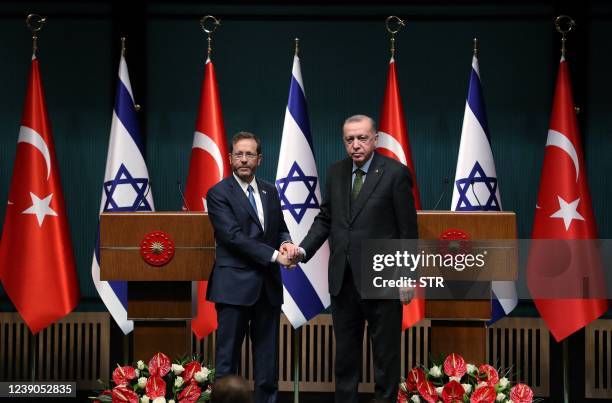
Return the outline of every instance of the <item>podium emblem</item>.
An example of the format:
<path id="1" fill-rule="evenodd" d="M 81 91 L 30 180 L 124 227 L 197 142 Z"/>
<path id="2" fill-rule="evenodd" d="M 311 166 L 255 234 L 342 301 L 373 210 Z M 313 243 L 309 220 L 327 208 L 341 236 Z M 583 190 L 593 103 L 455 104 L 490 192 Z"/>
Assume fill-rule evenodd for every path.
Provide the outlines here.
<path id="1" fill-rule="evenodd" d="M 443 254 L 449 254 L 453 255 L 470 253 L 471 249 L 470 236 L 467 232 L 460 229 L 450 228 L 441 233 L 439 236 L 439 252 Z"/>
<path id="2" fill-rule="evenodd" d="M 147 234 L 142 238 L 140 249 L 141 256 L 145 262 L 153 266 L 162 266 L 168 263 L 174 255 L 175 250 L 174 246 L 174 242 L 170 236 L 165 231 L 155 231 Z"/>

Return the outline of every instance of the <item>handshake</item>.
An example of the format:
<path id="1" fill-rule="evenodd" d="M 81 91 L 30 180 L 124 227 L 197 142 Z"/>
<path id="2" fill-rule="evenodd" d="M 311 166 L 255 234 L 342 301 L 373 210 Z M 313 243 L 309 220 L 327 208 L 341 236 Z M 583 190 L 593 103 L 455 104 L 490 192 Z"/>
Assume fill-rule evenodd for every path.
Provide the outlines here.
<path id="1" fill-rule="evenodd" d="M 287 268 L 292 269 L 296 267 L 298 262 L 302 260 L 304 257 L 300 250 L 298 246 L 290 242 L 284 242 L 279 249 L 279 253 L 277 257 L 276 262 L 286 267 Z"/>

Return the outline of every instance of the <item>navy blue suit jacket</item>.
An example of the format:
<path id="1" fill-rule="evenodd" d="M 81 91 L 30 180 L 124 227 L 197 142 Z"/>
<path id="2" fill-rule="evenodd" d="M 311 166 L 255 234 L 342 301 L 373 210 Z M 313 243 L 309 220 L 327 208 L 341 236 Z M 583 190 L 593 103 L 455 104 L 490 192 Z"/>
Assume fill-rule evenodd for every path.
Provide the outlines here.
<path id="1" fill-rule="evenodd" d="M 256 178 L 264 213 L 265 232 L 247 197 L 233 175 L 221 181 L 209 190 L 206 198 L 209 217 L 214 228 L 216 243 L 216 260 L 209 282 L 207 292 L 207 299 L 213 302 L 236 305 L 249 306 L 255 303 L 264 288 L 271 304 L 275 306 L 283 305 L 283 287 L 278 263 L 271 262 L 271 258 L 282 242 L 291 240 L 281 209 L 278 193 L 274 185 Z"/>

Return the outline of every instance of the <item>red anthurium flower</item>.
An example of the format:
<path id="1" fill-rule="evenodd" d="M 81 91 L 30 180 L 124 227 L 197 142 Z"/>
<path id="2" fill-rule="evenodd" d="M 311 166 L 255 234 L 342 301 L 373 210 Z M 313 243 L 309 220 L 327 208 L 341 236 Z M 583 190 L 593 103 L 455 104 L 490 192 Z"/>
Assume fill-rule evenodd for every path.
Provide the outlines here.
<path id="1" fill-rule="evenodd" d="M 462 385 L 458 382 L 453 380 L 445 385 L 442 391 L 442 398 L 444 403 L 463 403 L 463 398 L 465 391 Z"/>
<path id="2" fill-rule="evenodd" d="M 408 395 L 407 391 L 402 387 L 400 387 L 398 391 L 397 403 L 408 403 L 409 396 Z"/>
<path id="3" fill-rule="evenodd" d="M 438 399 L 437 400 L 438 395 L 432 382 L 424 380 L 417 384 L 417 388 L 419 395 L 429 403 L 436 403 Z"/>
<path id="4" fill-rule="evenodd" d="M 130 366 L 117 366 L 117 368 L 113 371 L 112 378 L 115 385 L 120 386 L 124 386 L 128 384 L 130 380 L 134 379 L 136 377 L 136 373 L 134 368 Z"/>
<path id="5" fill-rule="evenodd" d="M 171 368 L 171 362 L 168 356 L 160 352 L 156 353 L 151 359 L 148 364 L 149 369 L 149 373 L 151 377 L 157 375 L 161 377 L 165 376 L 169 372 Z"/>
<path id="6" fill-rule="evenodd" d="M 494 388 L 490 386 L 483 386 L 478 389 L 471 395 L 470 399 L 470 403 L 494 403 L 496 398 L 496 393 Z"/>
<path id="7" fill-rule="evenodd" d="M 200 397 L 201 391 L 200 387 L 193 383 L 186 386 L 181 392 L 178 396 L 179 403 L 196 403 Z"/>
<path id="8" fill-rule="evenodd" d="M 147 381 L 145 390 L 148 397 L 152 400 L 159 397 L 165 397 L 166 388 L 166 384 L 164 380 L 160 376 L 156 375 L 157 376 L 151 376 Z"/>
<path id="9" fill-rule="evenodd" d="M 445 358 L 444 365 L 444 371 L 447 376 L 452 377 L 450 376 L 457 377 L 462 377 L 466 373 L 467 369 L 466 363 L 463 357 L 457 354 L 453 353 Z"/>
<path id="10" fill-rule="evenodd" d="M 409 392 L 417 392 L 417 385 L 426 379 L 425 372 L 420 368 L 416 367 L 409 371 L 406 381 L 406 384 Z"/>
<path id="11" fill-rule="evenodd" d="M 478 369 L 479 380 L 484 380 L 488 386 L 494 387 L 499 381 L 499 375 L 496 369 L 490 365 L 486 364 L 482 364 Z"/>
<path id="12" fill-rule="evenodd" d="M 183 378 L 185 383 L 188 383 L 192 381 L 192 380 L 195 381 L 194 377 L 195 373 L 199 372 L 202 368 L 200 363 L 196 361 L 192 361 L 184 366 L 184 371 L 181 375 Z"/>
<path id="13" fill-rule="evenodd" d="M 533 393 L 532 389 L 528 386 L 524 384 L 517 384 L 511 389 L 510 394 L 510 399 L 515 403 L 531 403 L 533 399 Z"/>
<path id="14" fill-rule="evenodd" d="M 112 403 L 138 403 L 139 399 L 138 395 L 130 388 L 125 386 L 116 386 L 112 391 Z"/>

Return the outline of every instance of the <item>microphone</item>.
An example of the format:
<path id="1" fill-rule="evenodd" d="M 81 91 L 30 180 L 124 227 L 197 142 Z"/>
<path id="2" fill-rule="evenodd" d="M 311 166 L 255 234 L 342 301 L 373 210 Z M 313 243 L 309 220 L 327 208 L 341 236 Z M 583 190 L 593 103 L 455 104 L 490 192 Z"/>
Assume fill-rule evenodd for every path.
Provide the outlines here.
<path id="1" fill-rule="evenodd" d="M 433 208 L 433 210 L 436 210 L 441 201 L 446 194 L 448 189 L 448 185 L 450 181 L 448 177 L 445 177 L 443 183 L 444 181 L 444 187 L 443 191 L 435 204 Z"/>
<path id="2" fill-rule="evenodd" d="M 479 199 L 476 194 L 475 190 L 474 189 L 474 184 L 475 182 L 473 178 L 470 181 L 470 186 L 473 194 L 481 210 L 483 210 L 483 207 Z"/>
<path id="3" fill-rule="evenodd" d="M 133 211 L 139 211 L 140 207 L 141 207 L 148 196 L 151 190 L 152 181 L 148 180 L 147 183 L 147 187 L 146 191 L 144 195 L 139 202 L 135 210 Z"/>
<path id="4" fill-rule="evenodd" d="M 187 204 L 184 194 L 182 190 L 181 181 L 179 178 L 177 181 L 177 184 L 178 190 L 183 202 L 183 204 L 186 210 L 187 211 L 189 212 L 190 210 Z"/>

